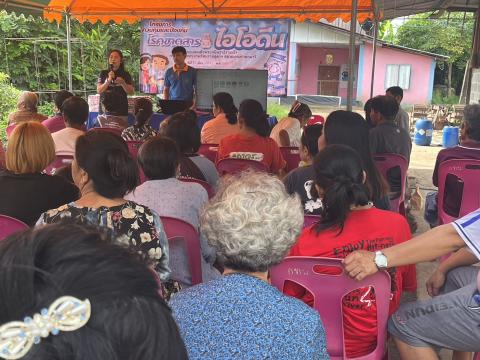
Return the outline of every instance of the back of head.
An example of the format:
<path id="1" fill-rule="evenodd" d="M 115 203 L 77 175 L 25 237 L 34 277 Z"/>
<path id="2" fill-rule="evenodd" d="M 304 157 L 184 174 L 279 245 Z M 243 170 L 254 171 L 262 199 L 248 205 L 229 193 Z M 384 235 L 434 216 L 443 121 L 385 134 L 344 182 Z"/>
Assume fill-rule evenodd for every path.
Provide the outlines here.
<path id="1" fill-rule="evenodd" d="M 307 149 L 311 157 L 315 156 L 318 152 L 318 140 L 322 133 L 323 129 L 323 124 L 312 124 L 314 125 L 304 126 L 303 131 L 301 138 L 301 142 L 303 147 Z"/>
<path id="2" fill-rule="evenodd" d="M 22 92 L 17 103 L 17 108 L 20 110 L 26 110 L 32 112 L 37 112 L 38 101 L 38 97 L 36 93 L 27 91 L 23 91 L 25 92 Z"/>
<path id="3" fill-rule="evenodd" d="M 153 114 L 153 105 L 151 100 L 147 98 L 137 98 L 135 101 L 134 105 L 135 123 L 135 127 L 140 127 L 144 126 L 151 117 Z"/>
<path id="4" fill-rule="evenodd" d="M 87 102 L 83 98 L 76 96 L 72 96 L 67 99 L 63 102 L 62 109 L 62 113 L 65 119 L 69 125 L 80 126 L 84 125 L 88 119 L 89 113 L 89 107 Z"/>
<path id="5" fill-rule="evenodd" d="M 38 173 L 42 171 L 55 159 L 55 146 L 51 135 L 48 129 L 39 122 L 30 121 L 21 123 L 15 127 L 9 138 L 6 154 L 6 168 L 11 171 L 18 174 L 31 173 Z"/>
<path id="6" fill-rule="evenodd" d="M 365 102 L 364 107 L 365 117 L 367 124 L 371 127 L 373 126 L 371 118 L 370 119 L 371 103 L 372 99 L 369 99 Z"/>
<path id="7" fill-rule="evenodd" d="M 321 222 L 316 226 L 316 230 L 319 231 L 329 228 L 339 228 L 341 232 L 348 215 L 352 206 L 363 206 L 368 204 L 369 200 L 368 188 L 364 185 L 365 175 L 361 159 L 355 150 L 345 145 L 330 145 L 318 153 L 314 160 L 315 179 L 315 183 L 320 189 L 323 205 Z"/>
<path id="8" fill-rule="evenodd" d="M 196 153 L 200 147 L 201 143 L 200 138 L 200 130 L 198 127 L 195 114 L 195 118 L 188 112 L 182 112 L 172 115 L 167 121 L 166 125 L 161 128 L 161 134 L 172 139 L 173 139 L 177 145 L 181 153 Z"/>
<path id="9" fill-rule="evenodd" d="M 224 176 L 217 193 L 213 199 L 204 208 L 201 217 L 201 228 L 209 243 L 216 249 L 217 258 L 222 265 L 231 269 L 250 272 L 265 271 L 270 267 L 281 262 L 295 242 L 303 224 L 303 210 L 298 197 L 288 195 L 282 182 L 276 177 L 261 173 L 248 171 L 235 176 Z"/>
<path id="10" fill-rule="evenodd" d="M 106 111 L 110 112 L 114 114 L 119 113 L 122 109 L 122 101 L 123 103 L 122 97 L 119 93 L 115 91 L 107 90 L 105 93 L 103 100 L 103 106 L 105 107 Z"/>
<path id="11" fill-rule="evenodd" d="M 146 141 L 140 148 L 138 156 L 138 161 L 146 176 L 150 180 L 157 180 L 172 178 L 176 176 L 177 167 L 178 167 L 180 159 L 180 152 L 175 142 L 167 137 L 157 136 Z"/>
<path id="12" fill-rule="evenodd" d="M 399 110 L 399 106 L 397 102 L 393 96 L 380 95 L 375 97 L 371 99 L 371 109 L 376 112 L 380 113 L 385 120 L 390 121 L 394 121 L 395 117 Z"/>
<path id="13" fill-rule="evenodd" d="M 243 119 L 245 125 L 249 128 L 255 131 L 259 136 L 264 137 L 269 137 L 270 128 L 268 122 L 268 116 L 265 112 L 261 105 L 258 101 L 251 99 L 246 99 L 240 104 L 239 109 L 239 117 Z"/>
<path id="14" fill-rule="evenodd" d="M 298 119 L 301 123 L 302 125 L 308 121 L 312 116 L 312 114 L 311 110 L 308 105 L 305 104 L 297 101 L 295 101 L 292 105 L 292 106 L 289 112 L 288 116 L 291 117 Z"/>
<path id="15" fill-rule="evenodd" d="M 119 135 L 99 130 L 88 131 L 88 132 L 77 139 L 75 153 L 75 158 L 79 167 L 86 171 L 93 184 L 95 191 L 107 198 L 117 198 L 122 197 L 128 192 L 132 191 L 136 186 L 139 180 L 138 168 L 136 163 L 129 152 L 127 144 Z"/>
<path id="16" fill-rule="evenodd" d="M 368 175 L 367 182 L 373 199 L 376 200 L 385 196 L 388 191 L 388 186 L 376 167 L 374 163 L 370 148 L 369 139 L 369 129 L 367 124 L 363 117 L 357 113 L 342 110 L 338 110 L 329 114 L 324 126 L 325 139 L 327 145 L 341 144 L 351 147 L 357 152 L 360 157 Z"/>
<path id="17" fill-rule="evenodd" d="M 394 97 L 399 97 L 401 101 L 402 98 L 403 100 L 403 90 L 401 87 L 397 86 L 391 86 L 393 87 L 389 87 L 386 91 L 387 94 L 389 94 Z"/>
<path id="18" fill-rule="evenodd" d="M 55 93 L 54 100 L 55 105 L 58 110 L 62 111 L 62 106 L 65 100 L 73 96 L 74 95 L 70 92 L 65 90 L 58 91 L 60 92 Z"/>
<path id="19" fill-rule="evenodd" d="M 473 105 L 467 105 L 464 110 L 464 119 L 465 133 L 470 140 L 480 141 L 480 104 L 475 104 Z"/>
<path id="20" fill-rule="evenodd" d="M 71 296 L 83 301 L 88 298 L 91 306 L 91 314 L 86 324 L 74 331 L 61 331 L 55 336 L 51 334 L 42 338 L 39 344 L 33 346 L 22 359 L 33 360 L 87 359 L 91 360 L 122 359 L 138 360 L 149 359 L 187 359 L 186 351 L 168 307 L 158 294 L 158 285 L 148 266 L 138 256 L 127 249 L 113 244 L 96 228 L 71 223 L 50 225 L 20 233 L 10 237 L 0 243 L 0 325 L 13 321 L 19 321 L 40 313 L 41 309 L 47 308 L 60 297 Z"/>
<path id="21" fill-rule="evenodd" d="M 223 92 L 218 92 L 213 97 L 213 102 L 216 107 L 221 109 L 226 116 L 228 120 L 229 124 L 237 124 L 237 116 L 238 110 L 235 105 L 233 98 L 229 93 Z"/>

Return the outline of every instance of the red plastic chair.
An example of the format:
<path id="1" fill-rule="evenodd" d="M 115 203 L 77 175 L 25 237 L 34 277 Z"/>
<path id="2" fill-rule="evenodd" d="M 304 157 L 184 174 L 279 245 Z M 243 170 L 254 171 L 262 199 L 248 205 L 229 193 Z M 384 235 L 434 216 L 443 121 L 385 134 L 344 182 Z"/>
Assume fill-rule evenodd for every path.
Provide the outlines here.
<path id="1" fill-rule="evenodd" d="M 298 168 L 300 161 L 299 148 L 297 147 L 280 147 L 280 150 L 283 157 L 287 164 L 285 169 L 288 173 L 289 172 L 294 169 Z"/>
<path id="2" fill-rule="evenodd" d="M 405 203 L 406 184 L 408 164 L 406 158 L 401 155 L 397 154 L 389 153 L 391 154 L 374 154 L 374 160 L 377 168 L 386 180 L 388 170 L 397 166 L 400 167 L 401 175 L 401 192 L 400 196 L 394 199 L 390 199 L 391 210 L 399 213 L 405 216 L 405 208 L 404 201 Z"/>
<path id="3" fill-rule="evenodd" d="M 184 182 L 190 182 L 200 184 L 206 191 L 208 195 L 209 200 L 210 199 L 215 195 L 215 191 L 214 189 L 208 182 L 197 179 L 191 178 L 181 177 L 177 179 Z"/>
<path id="4" fill-rule="evenodd" d="M 320 115 L 312 115 L 310 119 L 307 121 L 307 125 L 321 124 L 323 125 L 325 121 L 324 117 Z"/>
<path id="5" fill-rule="evenodd" d="M 56 171 L 60 168 L 67 166 L 72 163 L 73 159 L 73 156 L 69 155 L 57 155 L 54 161 L 50 164 L 44 169 L 44 172 L 49 175 L 54 175 Z"/>
<path id="6" fill-rule="evenodd" d="M 310 226 L 316 223 L 321 220 L 321 217 L 317 215 L 304 215 L 304 223 L 303 228 L 305 228 Z"/>
<path id="7" fill-rule="evenodd" d="M 264 172 L 268 172 L 269 170 L 266 165 L 259 161 L 243 159 L 230 158 L 226 158 L 219 161 L 216 165 L 218 171 L 221 176 L 227 174 L 236 174 L 250 168 L 255 170 Z"/>
<path id="8" fill-rule="evenodd" d="M 138 154 L 139 149 L 143 143 L 142 141 L 126 141 L 129 151 L 132 156 L 135 160 L 137 160 Z M 140 182 L 140 184 L 144 183 L 146 179 L 145 175 L 141 167 L 139 166 L 138 165 L 139 170 Z"/>
<path id="9" fill-rule="evenodd" d="M 202 282 L 201 255 L 199 235 L 195 228 L 190 224 L 182 220 L 174 218 L 161 216 L 161 220 L 170 245 L 178 243 L 184 243 L 180 246 L 185 249 L 188 257 L 189 267 L 193 286 Z"/>
<path id="10" fill-rule="evenodd" d="M 11 134 L 15 128 L 17 124 L 12 124 L 8 126 L 7 126 L 5 130 L 7 137 L 8 138 Z"/>
<path id="11" fill-rule="evenodd" d="M 361 281 L 353 280 L 345 273 L 340 259 L 305 257 L 287 257 L 282 263 L 272 268 L 270 273 L 272 285 L 282 291 L 287 280 L 297 283 L 309 291 L 314 297 L 314 307 L 319 313 L 325 328 L 327 337 L 327 349 L 331 359 L 346 359 L 345 353 L 342 306 L 342 300 L 345 295 L 358 288 L 371 286 L 375 289 L 377 309 L 377 322 L 378 326 L 377 345 L 374 351 L 358 359 L 382 359 L 386 351 L 387 325 L 389 310 L 390 286 L 390 276 L 386 271 L 379 272 Z M 319 266 L 340 268 L 341 273 L 337 275 L 328 275 L 316 272 L 313 267 Z"/>
<path id="12" fill-rule="evenodd" d="M 19 220 L 6 215 L 0 215 L 0 240 L 1 240 L 14 233 L 17 232 L 21 231 L 28 228 L 28 225 Z"/>
<path id="13" fill-rule="evenodd" d="M 201 145 L 198 151 L 199 154 L 204 156 L 210 160 L 214 163 L 216 162 L 217 152 L 218 154 L 218 144 L 201 144 Z"/>
<path id="14" fill-rule="evenodd" d="M 463 190 L 460 207 L 459 218 L 479 208 L 480 206 L 480 160 L 458 159 L 442 162 L 439 167 L 438 182 L 438 217 L 441 224 L 449 223 L 457 219 L 446 213 L 444 209 L 445 193 L 445 184 L 448 174 L 452 174 L 459 178 L 462 183 L 463 181 Z"/>

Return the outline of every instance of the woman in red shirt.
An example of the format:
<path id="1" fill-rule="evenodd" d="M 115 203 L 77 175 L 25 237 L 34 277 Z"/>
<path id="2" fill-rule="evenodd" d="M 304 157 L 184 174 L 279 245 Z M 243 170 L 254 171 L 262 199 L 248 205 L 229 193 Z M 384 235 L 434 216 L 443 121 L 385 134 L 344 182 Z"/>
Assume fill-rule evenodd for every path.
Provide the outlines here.
<path id="1" fill-rule="evenodd" d="M 359 156 L 352 148 L 344 145 L 330 145 L 320 152 L 314 160 L 315 180 L 315 188 L 323 203 L 322 220 L 302 232 L 296 244 L 292 249 L 290 255 L 295 256 L 312 256 L 336 258 L 345 258 L 350 252 L 361 249 L 375 251 L 398 244 L 411 238 L 408 222 L 400 214 L 375 208 L 370 200 L 369 190 L 365 184 L 366 174 Z M 359 357 L 367 354 L 375 349 L 377 329 L 375 293 L 371 287 L 356 289 L 345 296 L 343 302 L 345 341 L 347 357 Z M 402 280 L 407 268 L 388 269 L 391 276 L 391 293 L 390 314 L 397 309 L 402 291 Z M 301 299 L 309 305 L 313 305 L 313 296 L 301 286 L 290 282 L 285 286 L 285 293 Z"/>
<path id="2" fill-rule="evenodd" d="M 236 158 L 252 160 L 263 162 L 269 169 L 271 173 L 282 175 L 285 167 L 286 163 L 282 156 L 278 146 L 274 140 L 269 137 L 269 127 L 267 119 L 267 115 L 258 101 L 251 99 L 247 99 L 240 104 L 238 116 L 239 132 L 225 137 L 220 141 L 218 151 L 217 160 L 228 158 Z"/>

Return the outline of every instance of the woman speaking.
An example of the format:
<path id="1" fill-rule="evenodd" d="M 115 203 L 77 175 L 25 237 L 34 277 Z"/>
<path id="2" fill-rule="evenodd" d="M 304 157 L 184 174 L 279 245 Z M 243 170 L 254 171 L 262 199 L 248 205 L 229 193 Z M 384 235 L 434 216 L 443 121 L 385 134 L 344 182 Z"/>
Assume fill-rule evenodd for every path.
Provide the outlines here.
<path id="1" fill-rule="evenodd" d="M 97 84 L 97 91 L 100 95 L 100 113 L 103 113 L 101 105 L 103 101 L 104 93 L 109 90 L 119 93 L 122 97 L 122 102 L 121 111 L 117 115 L 121 115 L 128 116 L 128 105 L 127 94 L 134 94 L 134 88 L 131 75 L 125 70 L 122 51 L 115 49 L 110 51 L 108 60 L 109 64 L 109 70 L 102 70 L 99 76 Z"/>

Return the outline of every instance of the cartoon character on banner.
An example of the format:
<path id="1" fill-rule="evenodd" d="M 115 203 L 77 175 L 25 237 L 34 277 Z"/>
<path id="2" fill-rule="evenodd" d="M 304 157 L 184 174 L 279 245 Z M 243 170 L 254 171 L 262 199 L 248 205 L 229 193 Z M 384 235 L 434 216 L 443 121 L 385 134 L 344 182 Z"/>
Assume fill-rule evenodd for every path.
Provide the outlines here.
<path id="1" fill-rule="evenodd" d="M 201 46 L 203 49 L 207 49 L 211 48 L 212 44 L 212 41 L 210 33 L 204 33 L 201 40 Z"/>
<path id="2" fill-rule="evenodd" d="M 151 93 L 163 94 L 164 83 L 165 75 L 169 62 L 169 60 L 166 56 L 158 54 L 152 55 L 152 60 L 153 64 L 152 71 L 153 85 L 151 89 Z"/>
<path id="3" fill-rule="evenodd" d="M 152 56 L 148 53 L 142 53 L 140 59 L 140 92 L 145 93 L 150 93 L 152 89 L 152 85 L 155 85 L 153 81 L 151 66 Z"/>
<path id="4" fill-rule="evenodd" d="M 284 77 L 286 73 L 286 68 L 287 60 L 286 56 L 279 54 L 275 53 L 271 53 L 267 61 L 264 65 L 264 68 L 268 70 L 268 94 L 271 96 L 280 96 L 285 94 L 285 81 Z"/>

